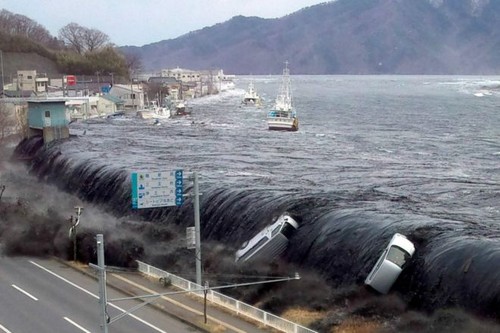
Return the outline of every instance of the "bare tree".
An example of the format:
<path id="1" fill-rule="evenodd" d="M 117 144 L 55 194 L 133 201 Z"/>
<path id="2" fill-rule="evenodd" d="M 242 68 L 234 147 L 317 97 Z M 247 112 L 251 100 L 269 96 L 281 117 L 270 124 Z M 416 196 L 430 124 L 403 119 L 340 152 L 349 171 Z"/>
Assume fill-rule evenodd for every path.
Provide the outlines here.
<path id="1" fill-rule="evenodd" d="M 126 64 L 127 67 L 129 71 L 130 78 L 132 79 L 132 76 L 136 73 L 140 72 L 142 69 L 142 64 L 141 57 L 136 54 L 132 54 L 128 53 L 130 54 L 125 54 Z"/>
<path id="2" fill-rule="evenodd" d="M 43 43 L 47 43 L 53 38 L 47 29 L 41 25 L 26 16 L 12 13 L 4 9 L 0 10 L 0 30 L 10 35 L 16 35 L 23 36 L 38 42 Z"/>
<path id="3" fill-rule="evenodd" d="M 83 34 L 84 42 L 85 47 L 88 52 L 92 52 L 102 48 L 103 47 L 108 44 L 109 44 L 109 39 L 108 35 L 96 29 L 85 29 Z"/>
<path id="4" fill-rule="evenodd" d="M 109 44 L 109 36 L 102 32 L 96 29 L 91 29 L 81 26 L 76 23 L 70 23 L 59 30 L 59 39 L 79 54 L 83 54 L 87 52 L 93 52 L 98 50 Z"/>
<path id="5" fill-rule="evenodd" d="M 79 54 L 83 54 L 85 49 L 84 48 L 84 28 L 76 23 L 70 23 L 65 26 L 59 30 L 59 38 L 63 43 L 71 48 Z"/>

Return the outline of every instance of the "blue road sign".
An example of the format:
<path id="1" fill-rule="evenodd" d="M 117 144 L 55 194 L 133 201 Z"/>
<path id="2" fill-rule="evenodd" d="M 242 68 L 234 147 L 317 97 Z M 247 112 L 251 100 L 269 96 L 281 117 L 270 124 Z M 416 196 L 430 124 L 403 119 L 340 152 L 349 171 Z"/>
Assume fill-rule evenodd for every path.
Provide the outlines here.
<path id="1" fill-rule="evenodd" d="M 132 208 L 135 209 L 182 205 L 183 201 L 183 170 L 175 170 L 168 172 L 134 172 L 131 174 L 132 200 Z"/>

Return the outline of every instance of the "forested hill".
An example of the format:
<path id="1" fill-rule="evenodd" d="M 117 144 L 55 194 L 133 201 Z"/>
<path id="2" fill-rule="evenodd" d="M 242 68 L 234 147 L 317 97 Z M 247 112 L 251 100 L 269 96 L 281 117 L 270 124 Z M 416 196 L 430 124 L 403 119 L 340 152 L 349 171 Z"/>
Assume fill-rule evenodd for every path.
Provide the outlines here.
<path id="1" fill-rule="evenodd" d="M 291 63 L 292 74 L 498 74 L 500 70 L 500 1 L 492 0 L 338 0 L 309 7 L 278 19 L 268 19 L 238 16 L 219 24 L 186 34 L 180 37 L 139 47 L 127 46 L 120 49 L 125 53 L 140 56 L 144 69 L 155 70 L 180 66 L 196 69 L 223 68 L 227 73 L 242 74 L 279 74 L 285 59 Z"/>

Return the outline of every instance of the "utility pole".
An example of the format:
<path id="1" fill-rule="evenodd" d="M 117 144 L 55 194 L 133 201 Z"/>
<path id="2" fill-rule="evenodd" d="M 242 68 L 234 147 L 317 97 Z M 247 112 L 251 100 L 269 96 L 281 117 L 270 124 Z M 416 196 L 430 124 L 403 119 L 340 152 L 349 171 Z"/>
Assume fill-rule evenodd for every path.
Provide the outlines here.
<path id="1" fill-rule="evenodd" d="M 200 225 L 200 210 L 199 195 L 198 176 L 196 172 L 193 172 L 193 180 L 194 202 L 194 209 L 195 231 L 195 245 L 196 273 L 196 281 L 197 285 L 202 286 L 202 280 L 201 257 L 201 248 Z"/>
<path id="2" fill-rule="evenodd" d="M 132 78 L 131 85 L 131 92 L 132 106 L 132 110 L 135 110 L 135 97 L 133 85 L 133 80 Z"/>
<path id="3" fill-rule="evenodd" d="M 70 236 L 73 240 L 73 259 L 76 263 L 77 259 L 77 226 L 79 225 L 80 221 L 80 216 L 83 210 L 83 207 L 77 206 L 75 206 L 76 216 L 74 225 L 73 222 L 73 216 L 71 216 L 70 223 L 71 221 L 72 225 L 70 229 Z"/>
<path id="4" fill-rule="evenodd" d="M 3 52 L 4 51 L 0 50 L 0 60 L 1 64 L 2 80 L 2 93 L 5 90 L 4 85 L 4 73 L 3 56 Z"/>

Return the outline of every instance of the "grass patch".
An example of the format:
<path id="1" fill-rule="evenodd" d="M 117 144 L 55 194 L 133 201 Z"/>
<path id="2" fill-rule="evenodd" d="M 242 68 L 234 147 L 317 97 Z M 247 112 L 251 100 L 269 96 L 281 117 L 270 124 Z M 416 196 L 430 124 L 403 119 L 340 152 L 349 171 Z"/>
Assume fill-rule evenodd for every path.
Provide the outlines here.
<path id="1" fill-rule="evenodd" d="M 283 312 L 281 316 L 284 318 L 300 325 L 308 327 L 312 323 L 321 319 L 325 317 L 325 311 L 316 311 L 308 309 L 302 308 L 290 308 Z"/>
<path id="2" fill-rule="evenodd" d="M 360 317 L 351 317 L 343 322 L 343 323 L 336 327 L 332 328 L 331 333 L 372 333 L 381 332 L 383 329 L 383 323 L 374 320 L 370 320 Z"/>

